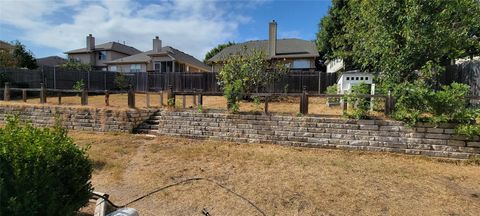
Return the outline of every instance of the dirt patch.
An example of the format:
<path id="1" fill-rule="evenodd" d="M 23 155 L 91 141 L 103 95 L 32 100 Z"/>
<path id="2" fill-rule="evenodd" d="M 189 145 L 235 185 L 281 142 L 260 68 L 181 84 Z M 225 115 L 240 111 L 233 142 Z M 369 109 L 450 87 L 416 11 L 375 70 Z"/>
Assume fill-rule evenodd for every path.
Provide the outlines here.
<path id="1" fill-rule="evenodd" d="M 265 144 L 239 144 L 221 141 L 195 140 L 162 136 L 155 138 L 138 135 L 76 132 L 71 134 L 80 145 L 91 145 L 89 152 L 93 160 L 102 160 L 106 165 L 95 170 L 92 181 L 96 191 L 108 193 L 116 204 L 124 204 L 151 191 L 186 179 L 200 177 L 214 181 L 192 181 L 168 188 L 130 205 L 139 210 L 141 215 L 202 215 L 202 211 L 206 211 L 213 215 L 262 215 L 251 204 L 226 190 L 228 189 L 244 197 L 268 215 L 476 215 L 480 210 L 479 192 L 480 184 L 480 166 L 446 162 L 428 158 L 393 154 L 317 149 L 292 148 Z M 225 187 L 219 187 L 216 183 Z"/>

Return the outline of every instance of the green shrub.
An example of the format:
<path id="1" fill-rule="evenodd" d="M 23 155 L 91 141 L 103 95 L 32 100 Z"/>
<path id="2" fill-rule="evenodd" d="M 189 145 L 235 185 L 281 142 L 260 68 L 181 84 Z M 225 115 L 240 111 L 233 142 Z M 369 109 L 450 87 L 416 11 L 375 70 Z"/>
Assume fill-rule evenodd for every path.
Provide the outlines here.
<path id="1" fill-rule="evenodd" d="M 442 86 L 442 90 L 436 91 L 429 89 L 422 81 L 412 83 L 404 83 L 396 86 L 394 90 L 394 95 L 396 99 L 395 111 L 392 116 L 395 119 L 407 122 L 412 125 L 420 121 L 426 121 L 436 123 L 443 123 L 447 122 L 454 123 L 475 123 L 475 119 L 480 115 L 478 109 L 468 108 L 467 105 L 467 101 L 465 98 L 469 91 L 469 86 L 464 84 L 454 83 L 447 86 Z"/>
<path id="2" fill-rule="evenodd" d="M 52 215 L 57 216 L 71 215 L 82 206 L 86 205 L 91 195 L 92 187 L 90 181 L 92 170 L 92 165 L 88 158 L 84 149 L 79 149 L 67 135 L 66 131 L 58 126 L 53 129 L 41 128 L 35 128 L 30 124 L 20 124 L 17 118 L 9 118 L 5 127 L 0 129 L 0 215 Z"/>
<path id="3" fill-rule="evenodd" d="M 395 109 L 392 117 L 397 120 L 403 121 L 413 126 L 416 122 L 421 121 L 423 115 L 429 108 L 429 101 L 431 96 L 431 90 L 424 85 L 420 83 L 403 83 L 394 87 L 393 91 L 393 95 L 396 99 Z"/>
<path id="4" fill-rule="evenodd" d="M 456 127 L 456 133 L 459 134 L 464 135 L 471 138 L 475 136 L 480 136 L 480 125 L 466 124 L 462 124 Z"/>
<path id="5" fill-rule="evenodd" d="M 85 84 L 83 79 L 76 81 L 73 86 L 73 90 L 80 91 L 81 91 L 85 88 Z"/>
<path id="6" fill-rule="evenodd" d="M 327 87 L 326 92 L 328 94 L 337 94 L 337 90 L 338 88 L 337 84 L 333 84 L 333 85 Z M 329 103 L 338 103 L 340 102 L 340 98 L 329 98 L 327 99 Z"/>
<path id="7" fill-rule="evenodd" d="M 370 103 L 369 99 L 362 97 L 359 96 L 362 95 L 370 94 L 370 85 L 364 83 L 360 83 L 362 84 L 352 86 L 351 91 L 343 98 L 349 102 L 347 103 L 353 104 L 353 111 L 351 111 L 347 112 L 347 117 L 357 119 L 369 119 L 370 117 Z"/>
<path id="8" fill-rule="evenodd" d="M 119 90 L 127 90 L 129 89 L 129 85 L 130 83 L 125 74 L 121 72 L 116 72 L 114 80 L 115 88 Z"/>

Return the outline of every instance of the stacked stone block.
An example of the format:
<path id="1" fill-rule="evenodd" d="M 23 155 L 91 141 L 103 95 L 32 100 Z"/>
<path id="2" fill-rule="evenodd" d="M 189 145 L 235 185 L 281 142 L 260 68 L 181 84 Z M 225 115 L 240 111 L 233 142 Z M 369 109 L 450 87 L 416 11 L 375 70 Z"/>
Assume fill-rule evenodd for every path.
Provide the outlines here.
<path id="1" fill-rule="evenodd" d="M 137 131 L 168 135 L 196 138 L 211 138 L 239 142 L 262 143 L 273 143 L 282 145 L 312 147 L 405 153 L 410 154 L 463 159 L 475 157 L 480 157 L 480 140 L 478 136 L 470 138 L 455 134 L 454 125 L 450 124 L 444 124 L 436 126 L 427 124 L 420 124 L 415 127 L 408 127 L 401 122 L 386 120 L 360 120 L 314 117 L 301 117 L 269 115 L 241 115 L 218 113 L 175 112 L 162 111 L 155 115 L 140 127 Z"/>

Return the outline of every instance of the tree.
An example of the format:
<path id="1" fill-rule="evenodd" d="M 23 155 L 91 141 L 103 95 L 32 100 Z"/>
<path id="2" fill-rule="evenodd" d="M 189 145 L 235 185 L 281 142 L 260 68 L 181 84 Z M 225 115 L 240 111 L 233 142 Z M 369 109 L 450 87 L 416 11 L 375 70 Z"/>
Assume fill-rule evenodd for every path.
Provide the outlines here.
<path id="1" fill-rule="evenodd" d="M 317 41 L 320 50 L 326 50 L 327 57 L 351 57 L 354 64 L 365 70 L 369 70 L 379 73 L 380 80 L 394 82 L 412 81 L 419 78 L 427 80 L 431 79 L 443 71 L 444 66 L 453 59 L 480 54 L 480 48 L 479 32 L 480 26 L 480 2 L 476 0 L 460 0 L 456 1 L 434 0 L 427 1 L 417 0 L 351 0 L 338 2 L 346 2 L 346 6 L 342 7 L 336 5 L 335 0 L 327 19 L 320 24 L 319 41 L 327 38 L 329 43 Z M 339 16 L 342 32 L 335 28 L 331 24 Z M 333 13 L 338 9 L 340 15 Z M 331 31 L 326 33 L 322 30 Z"/>
<path id="2" fill-rule="evenodd" d="M 235 45 L 235 42 L 230 42 L 229 40 L 229 42 L 222 44 L 220 44 L 216 47 L 212 49 L 208 52 L 206 53 L 204 61 L 205 63 L 211 58 L 217 54 L 225 48 L 230 46 Z"/>
<path id="3" fill-rule="evenodd" d="M 225 97 L 227 98 L 228 107 L 231 108 L 234 112 L 238 111 L 238 102 L 242 99 L 244 95 L 263 90 L 269 84 L 288 71 L 284 61 L 279 61 L 269 60 L 267 56 L 264 52 L 256 50 L 248 51 L 245 47 L 242 52 L 230 56 L 224 61 L 224 65 L 218 75 L 218 79 L 223 87 Z"/>
<path id="4" fill-rule="evenodd" d="M 70 59 L 69 61 L 61 65 L 62 68 L 69 70 L 89 71 L 93 70 L 92 69 L 92 66 L 89 64 L 85 64 L 80 62 L 73 59 Z"/>
<path id="5" fill-rule="evenodd" d="M 11 52 L 4 50 L 0 50 L 0 66 L 5 67 L 16 67 L 17 63 L 16 59 L 13 56 Z"/>
<path id="6" fill-rule="evenodd" d="M 346 53 L 341 53 L 351 50 L 346 46 L 345 35 L 345 23 L 348 19 L 348 0 L 332 0 L 332 6 L 328 9 L 328 15 L 322 18 L 319 24 L 319 30 L 317 34 L 316 44 L 319 51 L 324 61 L 325 60 L 331 60 L 337 58 L 344 58 Z"/>
<path id="7" fill-rule="evenodd" d="M 29 50 L 27 51 L 26 47 L 18 41 L 15 41 L 12 55 L 15 60 L 16 58 L 16 66 L 18 67 L 32 69 L 38 68 L 38 66 L 32 52 Z"/>

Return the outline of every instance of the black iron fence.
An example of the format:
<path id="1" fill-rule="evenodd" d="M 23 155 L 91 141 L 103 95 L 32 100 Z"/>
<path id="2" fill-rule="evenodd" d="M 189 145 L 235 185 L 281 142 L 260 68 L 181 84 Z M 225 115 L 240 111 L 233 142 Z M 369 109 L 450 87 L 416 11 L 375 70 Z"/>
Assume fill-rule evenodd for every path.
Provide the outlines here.
<path id="1" fill-rule="evenodd" d="M 106 71 L 86 71 L 68 70 L 61 68 L 45 67 L 33 70 L 9 68 L 0 69 L 0 86 L 5 82 L 10 82 L 12 87 L 21 88 L 40 88 L 40 83 L 44 83 L 46 88 L 55 89 L 71 90 L 77 81 L 83 80 L 85 87 L 90 90 L 119 90 L 119 86 L 115 79 L 121 74 L 124 76 L 126 81 L 133 86 L 136 91 L 158 91 L 167 90 L 171 85 L 174 91 L 190 91 L 194 90 L 206 92 L 222 92 L 217 79 L 217 73 L 211 72 L 198 73 L 192 72 L 181 72 L 159 73 L 146 72 L 130 73 L 125 73 Z M 304 87 L 310 92 L 320 93 L 325 91 L 328 86 L 336 83 L 336 74 L 329 74 L 317 71 L 292 71 L 264 88 L 266 92 L 288 93 L 298 93 L 302 92 Z"/>

